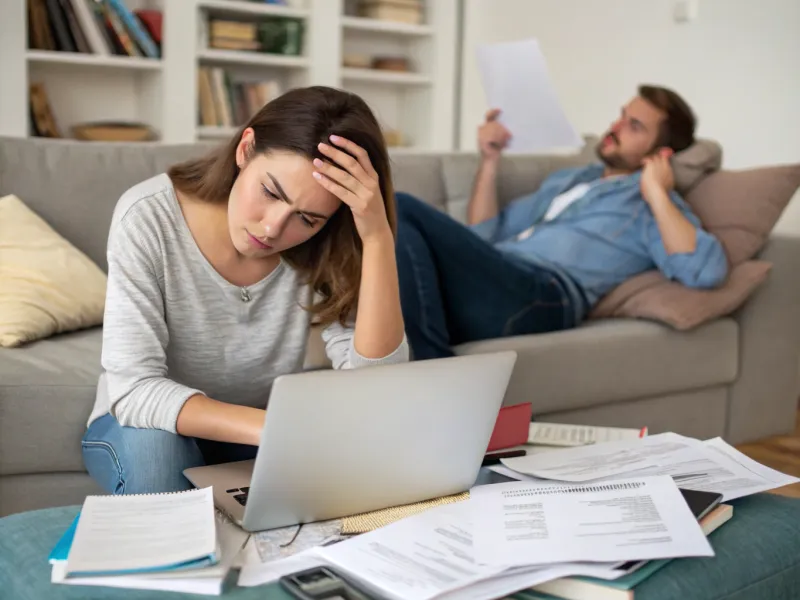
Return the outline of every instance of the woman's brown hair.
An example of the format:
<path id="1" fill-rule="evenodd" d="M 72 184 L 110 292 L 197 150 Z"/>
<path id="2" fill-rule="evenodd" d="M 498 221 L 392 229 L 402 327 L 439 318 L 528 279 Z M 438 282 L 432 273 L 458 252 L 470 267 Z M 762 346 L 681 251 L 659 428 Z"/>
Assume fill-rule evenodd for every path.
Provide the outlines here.
<path id="1" fill-rule="evenodd" d="M 319 142 L 329 143 L 329 136 L 333 134 L 346 138 L 365 150 L 379 178 L 379 184 L 391 230 L 396 232 L 396 214 L 389 160 L 381 128 L 366 102 L 355 94 L 323 86 L 313 86 L 290 90 L 267 104 L 244 125 L 228 143 L 209 155 L 175 165 L 167 171 L 175 188 L 184 194 L 206 202 L 226 203 L 238 173 L 236 150 L 244 130 L 249 127 L 254 130 L 254 143 L 248 150 L 248 158 L 273 151 L 291 151 L 311 159 L 318 158 L 330 162 L 318 149 Z M 308 308 L 317 322 L 327 324 L 337 321 L 344 323 L 355 313 L 361 276 L 362 246 L 349 206 L 343 204 L 321 230 L 304 243 L 282 253 L 284 260 L 303 275 L 318 297 Z"/>

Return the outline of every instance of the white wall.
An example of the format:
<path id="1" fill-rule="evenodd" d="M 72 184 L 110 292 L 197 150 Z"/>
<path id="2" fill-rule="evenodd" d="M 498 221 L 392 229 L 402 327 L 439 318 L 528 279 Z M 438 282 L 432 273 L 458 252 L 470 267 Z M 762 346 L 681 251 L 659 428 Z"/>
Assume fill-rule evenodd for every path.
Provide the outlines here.
<path id="1" fill-rule="evenodd" d="M 581 133 L 600 133 L 618 113 L 619 107 L 635 93 L 637 83 L 646 82 L 671 86 L 688 100 L 699 116 L 698 135 L 715 138 L 723 144 L 725 167 L 736 168 L 782 162 L 800 162 L 800 0 L 699 0 L 698 20 L 688 23 L 677 23 L 672 19 L 674 0 L 464 0 L 465 6 L 462 88 L 459 132 L 461 149 L 475 149 L 475 130 L 487 109 L 474 56 L 477 44 L 537 37 L 548 61 L 550 73 L 569 118 Z M 800 213 L 796 224 L 800 231 Z"/>

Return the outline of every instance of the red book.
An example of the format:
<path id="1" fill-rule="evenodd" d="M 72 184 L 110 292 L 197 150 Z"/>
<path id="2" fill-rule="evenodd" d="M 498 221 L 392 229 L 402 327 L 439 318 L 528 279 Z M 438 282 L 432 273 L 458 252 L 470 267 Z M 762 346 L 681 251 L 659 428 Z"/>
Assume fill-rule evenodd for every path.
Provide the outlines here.
<path id="1" fill-rule="evenodd" d="M 491 452 L 521 445 L 527 443 L 532 415 L 532 403 L 524 403 L 501 408 L 486 452 Z"/>
<path id="2" fill-rule="evenodd" d="M 163 15 L 161 11 L 147 9 L 133 11 L 156 44 L 161 44 L 162 40 Z"/>

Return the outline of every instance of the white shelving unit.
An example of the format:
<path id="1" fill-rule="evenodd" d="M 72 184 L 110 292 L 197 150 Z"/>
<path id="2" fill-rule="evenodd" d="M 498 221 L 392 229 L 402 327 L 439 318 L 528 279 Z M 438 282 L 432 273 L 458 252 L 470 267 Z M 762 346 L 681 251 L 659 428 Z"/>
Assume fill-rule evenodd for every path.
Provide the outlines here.
<path id="1" fill-rule="evenodd" d="M 86 66 L 116 69 L 133 69 L 158 71 L 162 69 L 162 61 L 155 59 L 147 58 L 115 56 L 107 56 L 79 53 L 38 50 L 27 50 L 26 57 L 29 65 L 46 64 L 70 65 L 78 67 Z"/>
<path id="2" fill-rule="evenodd" d="M 205 49 L 198 52 L 197 56 L 199 60 L 208 63 L 213 63 L 233 65 L 256 65 L 268 67 L 307 68 L 309 63 L 305 57 L 285 56 L 251 52 L 230 50 L 212 49 Z"/>
<path id="3" fill-rule="evenodd" d="M 401 131 L 405 144 L 392 150 L 397 153 L 443 151 L 454 149 L 456 91 L 458 0 L 425 0 L 425 24 L 416 25 L 364 18 L 348 14 L 352 0 L 326 0 L 293 0 L 288 7 L 245 0 L 125 0 L 130 9 L 147 8 L 162 10 L 164 22 L 162 59 L 154 59 L 29 50 L 27 39 L 27 12 L 23 0 L 0 0 L 0 70 L 3 74 L 3 91 L 0 95 L 0 136 L 26 137 L 30 135 L 28 89 L 32 82 L 43 82 L 57 123 L 63 135 L 70 137 L 71 126 L 89 121 L 112 120 L 138 121 L 151 126 L 163 143 L 190 143 L 200 140 L 224 140 L 236 133 L 240 127 L 201 126 L 198 113 L 198 68 L 222 66 L 233 78 L 278 79 L 283 90 L 304 85 L 328 85 L 361 94 L 386 128 Z M 205 22 L 209 16 L 254 20 L 264 17 L 282 16 L 303 20 L 303 52 L 299 57 L 208 48 Z M 343 67 L 343 57 L 350 52 L 369 56 L 402 55 L 411 60 L 412 73 Z"/>

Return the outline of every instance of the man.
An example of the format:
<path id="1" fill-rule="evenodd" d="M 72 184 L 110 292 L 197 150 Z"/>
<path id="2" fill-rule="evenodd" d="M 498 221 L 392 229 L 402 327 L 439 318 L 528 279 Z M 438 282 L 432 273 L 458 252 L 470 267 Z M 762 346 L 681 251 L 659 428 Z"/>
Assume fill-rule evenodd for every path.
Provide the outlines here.
<path id="1" fill-rule="evenodd" d="M 669 157 L 693 144 L 696 120 L 688 104 L 671 89 L 641 85 L 637 96 L 628 102 L 595 149 L 601 163 L 554 172 L 533 193 L 519 198 L 498 212 L 496 180 L 501 153 L 511 134 L 497 121 L 498 111 L 492 109 L 478 132 L 481 160 L 468 210 L 469 226 L 464 226 L 438 210 L 406 194 L 398 194 L 398 261 L 402 308 L 412 352 L 416 360 L 452 356 L 451 346 L 470 341 L 567 329 L 579 325 L 599 299 L 628 278 L 656 267 L 667 277 L 693 288 L 714 288 L 726 279 L 728 267 L 725 254 L 718 240 L 700 227 L 700 221 L 675 191 Z"/>

